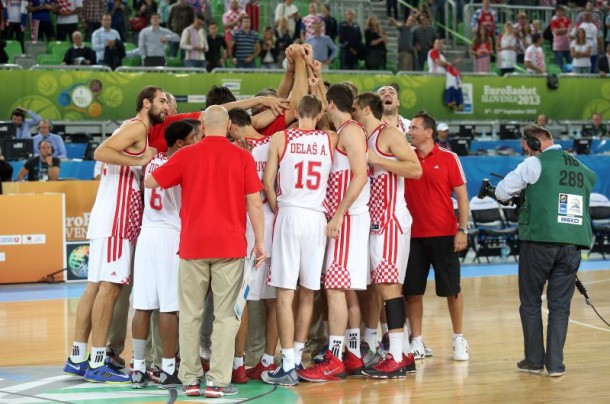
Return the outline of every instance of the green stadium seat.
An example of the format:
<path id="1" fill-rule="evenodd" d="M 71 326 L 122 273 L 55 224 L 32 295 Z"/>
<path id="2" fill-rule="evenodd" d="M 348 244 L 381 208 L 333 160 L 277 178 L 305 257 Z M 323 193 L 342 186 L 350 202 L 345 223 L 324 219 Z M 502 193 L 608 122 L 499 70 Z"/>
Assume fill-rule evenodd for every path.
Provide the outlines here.
<path id="1" fill-rule="evenodd" d="M 130 66 L 141 67 L 142 65 L 141 57 L 139 56 L 127 56 L 129 57 L 125 57 L 122 61 L 122 66 Z"/>
<path id="2" fill-rule="evenodd" d="M 15 56 L 22 55 L 23 53 L 21 46 L 21 44 L 17 41 L 12 40 L 8 40 L 7 42 L 6 40 L 6 45 L 5 50 L 7 54 L 9 63 L 14 63 L 14 60 Z"/>
<path id="3" fill-rule="evenodd" d="M 458 23 L 457 33 L 464 37 L 468 38 L 469 35 L 466 30 L 470 28 L 465 26 L 464 22 L 459 22 L 461 23 Z M 459 45 L 466 45 L 469 43 L 461 37 L 457 37 L 456 40 L 456 44 Z"/>
<path id="4" fill-rule="evenodd" d="M 177 57 L 167 57 L 166 60 L 167 61 L 166 66 L 169 67 L 183 67 L 183 63 L 180 57 L 179 56 Z"/>
<path id="5" fill-rule="evenodd" d="M 124 43 L 125 51 L 128 52 L 135 50 L 137 46 L 133 43 L 131 42 L 126 42 Z"/>
<path id="6" fill-rule="evenodd" d="M 49 54 L 53 54 L 53 49 L 57 47 L 62 47 L 60 48 L 66 49 L 70 47 L 71 46 L 71 42 L 67 41 L 49 41 L 47 44 L 47 49 Z"/>
<path id="7" fill-rule="evenodd" d="M 47 54 L 37 55 L 37 63 L 41 65 L 60 65 L 62 61 L 62 58 L 56 55 Z"/>

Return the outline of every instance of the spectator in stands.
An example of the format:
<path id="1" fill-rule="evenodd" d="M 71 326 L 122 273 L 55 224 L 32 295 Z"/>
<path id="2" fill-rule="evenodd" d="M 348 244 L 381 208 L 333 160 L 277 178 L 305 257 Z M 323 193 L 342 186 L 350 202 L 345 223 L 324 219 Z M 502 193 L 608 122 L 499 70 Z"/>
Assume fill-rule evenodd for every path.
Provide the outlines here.
<path id="1" fill-rule="evenodd" d="M 0 148 L 0 195 L 2 192 L 2 186 L 1 182 L 8 182 L 12 181 L 13 171 L 14 171 L 12 165 L 6 161 L 5 162 L 5 158 L 2 154 L 2 150 Z M 0 8 L 0 12 L 2 11 Z"/>
<path id="2" fill-rule="evenodd" d="M 436 37 L 436 32 L 429 22 L 429 17 L 425 14 L 418 14 L 417 19 L 420 25 L 413 30 L 413 43 L 417 52 L 417 62 L 418 70 L 423 71 L 429 51 L 433 48 Z"/>
<path id="3" fill-rule="evenodd" d="M 42 120 L 41 116 L 30 110 L 20 107 L 16 107 L 13 111 L 11 115 L 11 121 L 14 125 L 16 130 L 16 139 L 31 139 L 31 126 L 36 125 Z M 26 114 L 30 116 L 32 118 L 26 118 Z"/>
<path id="4" fill-rule="evenodd" d="M 67 153 L 65 145 L 63 140 L 61 136 L 53 133 L 51 133 L 52 126 L 50 121 L 47 119 L 42 119 L 38 125 L 38 129 L 39 133 L 33 137 L 33 154 L 37 155 L 40 149 L 39 144 L 44 141 L 49 142 L 53 146 L 53 150 L 52 155 L 59 158 L 67 158 Z"/>
<path id="5" fill-rule="evenodd" d="M 256 57 L 261 53 L 261 47 L 259 41 L 258 33 L 252 30 L 250 24 L 250 18 L 246 16 L 242 18 L 242 28 L 233 32 L 232 37 L 233 37 L 228 49 L 229 56 L 232 57 L 232 61 L 235 66 L 239 68 L 256 68 Z"/>
<path id="6" fill-rule="evenodd" d="M 534 28 L 529 22 L 526 13 L 519 13 L 517 18 L 517 22 L 513 26 L 515 34 L 517 38 L 517 63 L 524 63 L 525 51 L 532 43 L 532 35 L 534 32 Z"/>
<path id="7" fill-rule="evenodd" d="M 570 51 L 572 59 L 572 73 L 585 74 L 591 73 L 591 61 L 592 43 L 587 39 L 585 30 L 582 28 L 577 28 L 575 39 L 571 41 L 570 47 Z"/>
<path id="8" fill-rule="evenodd" d="M 160 13 L 161 20 L 160 25 L 163 27 L 167 28 L 167 23 L 169 18 L 169 14 L 171 10 L 171 7 L 177 3 L 170 4 L 170 0 L 161 0 L 159 1 L 158 10 L 159 15 Z"/>
<path id="9" fill-rule="evenodd" d="M 325 34 L 331 38 L 333 42 L 334 42 L 338 34 L 338 22 L 330 13 L 331 8 L 330 3 L 325 4 L 321 4 L 321 13 L 323 17 L 324 24 L 325 30 Z"/>
<path id="10" fill-rule="evenodd" d="M 53 152 L 53 145 L 48 141 L 43 141 L 38 144 L 39 155 L 27 161 L 18 173 L 18 181 L 24 181 L 26 176 L 28 181 L 51 181 L 58 180 L 61 162 L 59 158 L 52 156 Z"/>
<path id="11" fill-rule="evenodd" d="M 168 42 L 179 42 L 180 38 L 177 34 L 166 28 L 160 27 L 160 18 L 159 14 L 155 13 L 151 16 L 151 25 L 145 28 L 141 31 L 139 36 L 138 45 L 143 65 L 148 67 L 157 66 L 166 66 L 165 50 Z"/>
<path id="12" fill-rule="evenodd" d="M 275 10 L 275 16 L 274 20 L 277 25 L 282 17 L 284 17 L 287 19 L 289 30 L 294 39 L 294 37 L 296 30 L 296 21 L 300 19 L 298 13 L 299 11 L 297 6 L 293 4 L 293 0 L 284 0 L 284 2 L 278 4 Z"/>
<path id="13" fill-rule="evenodd" d="M 591 120 L 592 128 L 588 131 L 587 135 L 592 137 L 601 138 L 608 137 L 609 135 L 608 127 L 603 124 L 603 118 L 600 112 L 593 112 Z"/>
<path id="14" fill-rule="evenodd" d="M 207 38 L 208 50 L 205 54 L 206 63 L 208 72 L 211 72 L 215 68 L 220 67 L 224 67 L 224 63 L 226 56 L 227 45 L 223 36 L 218 34 L 218 26 L 213 20 L 208 26 L 208 33 Z"/>
<path id="15" fill-rule="evenodd" d="M 414 64 L 414 53 L 415 49 L 413 45 L 413 28 L 416 22 L 416 17 L 411 13 L 404 22 L 405 23 L 400 24 L 392 17 L 389 18 L 389 23 L 397 28 L 398 32 L 398 36 L 397 43 L 398 47 L 397 62 L 397 67 L 399 71 L 408 71 L 413 70 Z"/>
<path id="16" fill-rule="evenodd" d="M 476 33 L 473 40 L 471 51 L 473 56 L 474 72 L 479 73 L 489 73 L 491 62 L 491 54 L 493 50 L 493 43 L 492 39 L 488 34 L 487 26 L 479 25 L 479 29 Z"/>
<path id="17" fill-rule="evenodd" d="M 5 40 L 0 38 L 0 64 L 10 63 L 9 62 L 9 57 L 5 49 L 6 45 L 6 41 Z M 1 8 L 0 10 L 0 14 L 2 12 Z M 2 23 L 0 20 L 0 24 Z M 1 32 L 0 30 L 0 34 L 1 36 Z"/>
<path id="18" fill-rule="evenodd" d="M 320 62 L 323 70 L 328 70 L 330 65 L 337 55 L 338 50 L 330 37 L 322 33 L 322 24 L 319 20 L 314 23 L 314 35 L 307 40 L 307 43 L 312 46 L 314 59 Z"/>
<path id="19" fill-rule="evenodd" d="M 115 30 L 120 34 L 120 39 L 125 43 L 128 39 L 127 35 L 129 27 L 129 17 L 131 10 L 127 4 L 122 0 L 111 0 L 108 4 L 108 13 L 111 17 L 111 23 L 110 27 Z"/>
<path id="20" fill-rule="evenodd" d="M 543 127 L 547 127 L 548 123 L 548 119 L 546 115 L 542 114 L 539 114 L 536 119 L 536 125 Z"/>
<path id="21" fill-rule="evenodd" d="M 364 33 L 365 41 L 365 66 L 367 70 L 386 70 L 387 54 L 386 46 L 388 39 L 379 22 L 377 16 L 373 15 L 367 19 L 367 25 Z"/>
<path id="22" fill-rule="evenodd" d="M 506 22 L 504 25 L 504 29 L 502 34 L 500 34 L 496 43 L 496 51 L 498 56 L 499 62 L 497 62 L 502 76 L 508 73 L 514 73 L 517 60 L 517 53 L 518 41 L 515 35 L 513 26 L 511 22 Z"/>
<path id="23" fill-rule="evenodd" d="M 28 3 L 27 9 L 31 14 L 31 18 L 32 40 L 42 40 L 46 38 L 47 41 L 55 41 L 55 26 L 54 28 L 51 12 L 55 13 L 57 8 L 57 2 L 54 0 L 29 0 Z"/>
<path id="24" fill-rule="evenodd" d="M 293 42 L 293 36 L 290 32 L 288 24 L 288 19 L 285 17 L 281 17 L 278 23 L 275 31 L 275 35 L 278 45 L 278 65 L 281 66 L 285 58 L 285 51 Z"/>
<path id="25" fill-rule="evenodd" d="M 323 16 L 317 13 L 317 3 L 311 2 L 308 7 L 309 14 L 302 18 L 302 23 L 303 29 L 301 32 L 301 41 L 306 42 L 308 38 L 314 35 L 314 22 L 319 21 L 323 24 L 322 28 L 325 32 L 324 20 Z"/>
<path id="26" fill-rule="evenodd" d="M 71 39 L 72 32 L 78 30 L 79 18 L 83 5 L 82 0 L 72 0 L 68 1 L 58 1 L 57 14 L 58 14 L 56 22 L 57 26 L 57 41 L 65 41 L 69 38 Z"/>
<path id="27" fill-rule="evenodd" d="M 498 20 L 496 11 L 490 7 L 490 0 L 482 0 L 482 8 L 475 10 L 471 22 L 471 29 L 474 35 L 479 31 L 479 26 L 485 26 L 487 30 L 488 35 L 492 38 L 496 35 L 496 25 Z"/>
<path id="28" fill-rule="evenodd" d="M 150 23 L 153 14 L 156 14 L 158 10 L 158 4 L 153 0 L 141 0 L 137 3 L 136 12 L 136 16 L 144 17 L 147 21 L 147 23 Z"/>
<path id="29" fill-rule="evenodd" d="M 359 59 L 361 58 L 364 47 L 362 43 L 362 35 L 361 28 L 355 20 L 354 22 L 355 12 L 352 8 L 345 11 L 345 20 L 339 24 L 338 32 L 340 51 L 340 68 L 346 70 L 355 70 L 359 69 Z"/>
<path id="30" fill-rule="evenodd" d="M 178 2 L 171 7 L 166 27 L 178 35 L 180 35 L 195 21 L 195 15 L 193 7 L 191 5 L 187 4 L 185 0 L 178 0 Z M 178 48 L 182 45 L 178 42 L 171 42 L 169 53 L 171 57 L 176 57 L 178 53 Z M 203 23 L 201 27 L 203 29 Z"/>
<path id="31" fill-rule="evenodd" d="M 205 54 L 208 50 L 208 46 L 206 34 L 203 28 L 204 24 L 204 18 L 202 14 L 197 14 L 193 23 L 182 31 L 180 42 L 180 48 L 185 51 L 184 64 L 185 67 L 189 67 L 206 68 L 206 59 Z"/>
<path id="32" fill-rule="evenodd" d="M 458 58 L 453 62 L 448 62 L 445 57 L 443 53 L 444 41 L 443 39 L 437 38 L 434 42 L 433 48 L 429 51 L 427 56 L 428 70 L 429 73 L 442 73 L 444 74 L 449 67 L 462 61 Z"/>
<path id="33" fill-rule="evenodd" d="M 111 22 L 112 18 L 110 14 L 106 14 L 102 16 L 101 23 L 101 28 L 92 33 L 92 47 L 96 54 L 96 60 L 99 65 L 109 65 L 110 60 L 106 56 L 106 52 L 110 52 L 118 47 L 118 43 L 121 39 L 121 36 L 117 30 L 111 28 Z"/>
<path id="34" fill-rule="evenodd" d="M 593 20 L 593 15 L 590 11 L 585 11 L 583 16 L 583 20 L 581 23 L 577 23 L 576 27 L 572 31 L 572 36 L 575 36 L 575 30 L 581 28 L 585 31 L 587 40 L 591 42 L 592 44 L 590 59 L 591 59 L 591 73 L 595 73 L 595 71 L 597 64 L 597 60 L 600 50 L 603 50 L 603 46 L 604 46 L 602 30 L 598 28 L 597 24 Z"/>
<path id="35" fill-rule="evenodd" d="M 83 4 L 82 13 L 83 18 L 82 25 L 85 30 L 85 41 L 91 41 L 92 35 L 93 32 L 101 27 L 101 19 L 107 8 L 107 0 L 82 0 Z"/>
<path id="36" fill-rule="evenodd" d="M 71 65 L 96 65 L 96 55 L 92 48 L 85 46 L 83 42 L 82 34 L 78 31 L 74 31 L 71 36 L 72 36 L 72 40 L 73 46 L 66 51 L 63 59 L 62 64 Z"/>
<path id="37" fill-rule="evenodd" d="M 449 140 L 449 128 L 446 123 L 440 122 L 437 126 L 435 143 L 439 146 L 447 150 L 451 150 L 451 146 Z"/>
<path id="38" fill-rule="evenodd" d="M 607 47 L 605 53 L 598 58 L 597 63 L 597 70 L 598 70 L 601 77 L 606 77 L 609 73 L 610 75 L 610 47 Z"/>
<path id="39" fill-rule="evenodd" d="M 556 5 L 555 14 L 551 20 L 551 28 L 553 35 L 553 43 L 552 47 L 555 58 L 555 62 L 563 71 L 564 63 L 571 63 L 572 61 L 570 46 L 570 40 L 569 35 L 571 23 L 570 18 L 566 15 L 566 11 L 564 7 L 560 5 Z"/>
<path id="40" fill-rule="evenodd" d="M 22 1 L 16 0 L 10 0 L 8 1 L 4 1 L 4 17 L 5 21 L 4 30 L 4 39 L 9 40 L 16 39 L 21 45 L 24 54 L 25 53 L 24 42 L 24 33 L 27 26 L 27 16 L 26 8 L 23 7 Z"/>
<path id="41" fill-rule="evenodd" d="M 279 52 L 278 43 L 275 36 L 273 28 L 269 27 L 265 27 L 263 34 L 263 37 L 260 42 L 261 53 L 260 54 L 260 63 L 261 67 L 269 69 L 278 68 L 278 56 Z"/>
<path id="42" fill-rule="evenodd" d="M 527 69 L 528 73 L 539 74 L 546 74 L 546 67 L 545 56 L 543 51 L 541 47 L 543 42 L 543 39 L 540 33 L 536 33 L 532 35 L 532 44 L 526 49 L 524 58 L 525 66 Z"/>
<path id="43" fill-rule="evenodd" d="M 575 24 L 579 24 L 585 20 L 585 14 L 588 12 L 592 14 L 592 20 L 596 25 L 597 27 L 601 29 L 603 25 L 603 20 L 601 10 L 596 10 L 595 5 L 593 1 L 587 1 L 584 6 L 584 9 L 577 14 Z"/>
<path id="44" fill-rule="evenodd" d="M 244 9 L 240 7 L 239 0 L 232 0 L 230 4 L 230 8 L 224 13 L 222 18 L 223 26 L 225 33 L 225 39 L 226 43 L 230 46 L 231 34 L 232 31 L 241 28 L 243 18 L 248 17 L 248 16 Z"/>

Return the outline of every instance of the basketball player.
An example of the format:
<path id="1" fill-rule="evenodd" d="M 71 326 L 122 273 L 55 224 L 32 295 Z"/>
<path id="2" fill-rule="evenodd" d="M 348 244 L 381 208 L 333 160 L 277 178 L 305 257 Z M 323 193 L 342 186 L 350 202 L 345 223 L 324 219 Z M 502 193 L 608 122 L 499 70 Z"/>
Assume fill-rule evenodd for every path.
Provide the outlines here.
<path id="1" fill-rule="evenodd" d="M 379 95 L 369 92 L 358 95 L 355 100 L 353 114 L 354 118 L 365 127 L 368 137 L 368 161 L 371 168 L 371 196 L 369 204 L 371 219 L 370 249 L 372 269 L 370 281 L 377 286 L 384 303 L 389 333 L 389 350 L 384 359 L 372 367 L 364 370 L 365 375 L 377 378 L 404 378 L 407 372 L 416 371 L 409 344 L 403 344 L 403 326 L 406 318 L 405 305 L 401 293 L 409 252 L 410 227 L 412 221 L 404 197 L 404 178 L 420 178 L 422 171 L 421 166 L 415 154 L 399 130 L 382 121 L 383 103 Z"/>
<path id="2" fill-rule="evenodd" d="M 272 260 L 267 284 L 277 288 L 277 320 L 281 345 L 282 363 L 276 370 L 263 372 L 261 378 L 265 383 L 291 386 L 299 383 L 296 368 L 300 363 L 313 308 L 313 291 L 320 289 L 320 279 L 326 241 L 325 231 L 326 223 L 323 204 L 332 163 L 332 154 L 337 141 L 336 136 L 314 129 L 322 114 L 322 102 L 314 95 L 306 95 L 299 102 L 297 110 L 299 129 L 288 129 L 273 135 L 263 179 L 265 194 L 272 210 L 277 212 L 273 231 Z M 300 285 L 299 298 L 299 309 L 296 319 L 296 331 L 292 304 L 298 280 Z"/>
<path id="3" fill-rule="evenodd" d="M 178 273 L 179 259 L 177 254 L 179 242 L 181 224 L 179 215 L 181 204 L 180 185 L 166 190 L 159 188 L 150 189 L 146 188 L 144 192 L 144 211 L 141 230 L 138 239 L 134 262 L 133 306 L 135 310 L 132 325 L 133 347 L 134 355 L 133 370 L 130 375 L 132 388 L 144 388 L 150 379 L 146 371 L 145 350 L 151 324 L 150 320 L 153 310 L 160 310 L 158 324 L 163 351 L 159 384 L 164 388 L 180 386 L 180 382 L 177 377 L 175 358 L 178 333 Z M 169 150 L 165 153 L 158 153 L 146 167 L 146 172 L 150 173 L 167 161 L 171 155 L 181 148 L 194 143 L 200 139 L 199 130 L 195 131 L 192 125 L 184 121 L 170 123 L 165 132 L 165 139 Z"/>
<path id="4" fill-rule="evenodd" d="M 329 239 L 327 245 L 324 284 L 328 305 L 329 336 L 329 349 L 325 352 L 323 363 L 297 372 L 301 379 L 318 382 L 345 378 L 346 373 L 353 374 L 360 374 L 364 367 L 360 350 L 360 311 L 355 289 L 366 290 L 368 263 L 368 238 L 370 226 L 370 218 L 368 208 L 370 188 L 366 158 L 367 146 L 366 134 L 362 126 L 352 120 L 351 113 L 354 97 L 349 87 L 343 84 L 335 84 L 330 87 L 326 95 L 328 105 L 327 110 L 329 117 L 337 129 L 338 143 L 333 156 L 333 163 L 328 183 L 325 204 L 329 221 L 326 228 L 326 234 Z M 347 350 L 343 358 L 343 347 L 347 336 Z"/>
<path id="5" fill-rule="evenodd" d="M 103 383 L 129 383 L 129 376 L 105 364 L 106 356 L 106 343 L 114 305 L 123 285 L 129 284 L 131 259 L 141 223 L 143 205 L 141 189 L 142 166 L 147 164 L 156 153 L 156 149 L 148 147 L 147 132 L 152 125 L 164 121 L 168 108 L 166 95 L 159 87 L 147 86 L 141 90 L 137 97 L 137 116 L 125 122 L 95 150 L 95 159 L 106 163 L 103 169 L 95 204 L 92 210 L 88 231 L 90 246 L 88 285 L 78 304 L 73 348 L 64 368 L 67 373 L 82 376 L 88 381 Z M 87 357 L 87 343 L 90 332 L 92 337 L 91 357 Z"/>
<path id="6" fill-rule="evenodd" d="M 266 318 L 265 325 L 266 340 L 264 353 L 258 363 L 253 368 L 245 369 L 243 356 L 248 335 L 248 310 L 244 310 L 241 320 L 240 328 L 236 337 L 235 352 L 233 363 L 232 383 L 244 383 L 250 379 L 260 379 L 263 371 L 275 371 L 274 356 L 278 341 L 278 334 L 276 316 L 276 289 L 269 286 L 265 283 L 269 265 L 269 258 L 257 269 L 255 280 L 251 286 L 247 301 L 264 301 Z M 232 138 L 239 142 L 246 142 L 245 146 L 249 148 L 255 161 L 257 171 L 261 181 L 269 152 L 271 137 L 266 137 L 258 133 L 252 126 L 250 115 L 243 108 L 235 108 L 229 111 L 230 124 L 229 133 Z M 265 233 L 265 251 L 271 251 L 271 246 L 273 223 L 275 216 L 263 196 L 263 206 Z M 248 218 L 246 230 L 246 238 L 248 242 L 248 251 L 251 251 L 254 245 L 254 234 L 250 220 Z"/>
<path id="7" fill-rule="evenodd" d="M 381 97 L 383 104 L 383 108 L 382 121 L 398 129 L 406 136 L 408 132 L 410 124 L 410 121 L 399 114 L 400 103 L 397 84 L 392 84 L 383 86 L 377 90 L 377 94 Z"/>

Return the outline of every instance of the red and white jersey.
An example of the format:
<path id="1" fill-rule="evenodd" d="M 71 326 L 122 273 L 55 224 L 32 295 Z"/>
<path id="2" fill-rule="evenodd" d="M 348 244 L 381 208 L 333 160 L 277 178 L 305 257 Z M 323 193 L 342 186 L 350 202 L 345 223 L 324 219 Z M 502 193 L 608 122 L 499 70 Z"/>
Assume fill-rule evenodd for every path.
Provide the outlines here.
<path id="1" fill-rule="evenodd" d="M 406 136 L 407 136 L 409 130 L 410 124 L 410 120 L 405 118 L 398 114 L 395 122 L 391 122 L 389 117 L 382 117 L 382 120 L 392 126 L 394 126 L 398 129 Z"/>
<path id="2" fill-rule="evenodd" d="M 407 208 L 404 196 L 404 178 L 379 167 L 371 167 L 371 193 L 370 197 L 369 208 L 371 219 L 371 234 L 382 234 L 390 222 L 397 221 L 400 213 L 407 212 Z M 389 125 L 383 123 L 371 133 L 368 139 L 368 147 L 382 157 L 387 159 L 398 160 L 395 156 L 383 153 L 379 149 L 377 144 L 381 131 Z"/>
<path id="3" fill-rule="evenodd" d="M 141 189 L 142 173 L 142 166 L 122 166 L 110 164 L 104 164 L 96 199 L 91 214 L 88 229 L 87 238 L 91 239 L 106 238 L 111 236 L 126 239 L 134 243 L 137 239 L 142 221 L 143 201 Z M 143 150 L 138 153 L 123 152 L 124 154 L 134 156 L 141 156 L 148 146 L 148 141 Z M 130 122 L 138 118 L 123 122 Z M 113 135 L 117 133 L 118 129 Z"/>
<path id="4" fill-rule="evenodd" d="M 264 170 L 267 162 L 268 156 L 269 147 L 271 139 L 271 136 L 265 136 L 259 139 L 249 138 L 245 138 L 246 141 L 252 149 L 251 148 L 251 153 L 254 159 L 256 165 L 256 169 L 260 180 L 262 182 Z M 263 202 L 263 206 L 264 214 L 273 214 L 262 190 L 261 193 L 261 197 Z"/>
<path id="5" fill-rule="evenodd" d="M 429 73 L 446 73 L 446 68 L 437 63 L 439 61 L 446 62 L 445 56 L 437 49 L 434 48 L 429 50 L 427 58 L 428 68 Z"/>
<path id="6" fill-rule="evenodd" d="M 332 164 L 332 149 L 330 136 L 326 132 L 318 130 L 303 130 L 294 128 L 285 130 L 285 148 L 279 162 L 277 202 L 279 210 L 283 207 L 299 207 L 324 212 L 324 202 L 328 179 Z"/>
<path id="7" fill-rule="evenodd" d="M 328 218 L 332 218 L 336 212 L 339 204 L 343 199 L 349 185 L 351 181 L 352 175 L 350 164 L 347 156 L 345 152 L 336 147 L 334 153 L 332 166 L 328 181 L 324 204 Z M 368 180 L 363 189 L 358 197 L 351 206 L 348 212 L 349 215 L 359 214 L 367 211 L 370 194 L 370 183 Z M 340 135 L 343 129 L 350 124 L 357 125 L 364 135 L 362 139 L 366 139 L 366 134 L 364 129 L 360 124 L 353 120 L 348 120 L 338 128 L 337 133 Z"/>
<path id="8" fill-rule="evenodd" d="M 163 189 L 159 187 L 151 189 L 145 187 L 144 194 L 144 210 L 141 228 L 169 228 L 179 232 L 181 228 L 180 212 L 181 204 L 181 188 L 179 185 L 167 189 Z M 169 160 L 165 153 L 158 153 L 146 167 L 146 174 L 150 174 Z"/>

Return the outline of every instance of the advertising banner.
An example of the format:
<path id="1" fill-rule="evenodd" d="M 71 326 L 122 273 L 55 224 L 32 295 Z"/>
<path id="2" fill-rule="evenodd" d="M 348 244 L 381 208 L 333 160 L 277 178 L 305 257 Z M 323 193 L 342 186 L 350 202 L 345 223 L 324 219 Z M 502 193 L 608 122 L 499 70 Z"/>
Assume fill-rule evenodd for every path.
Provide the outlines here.
<path id="1" fill-rule="evenodd" d="M 276 73 L 220 74 L 126 73 L 82 71 L 12 71 L 4 71 L 0 77 L 0 116 L 9 119 L 11 111 L 17 107 L 28 108 L 51 120 L 111 120 L 120 121 L 135 115 L 135 98 L 140 89 L 147 85 L 157 85 L 174 94 L 179 102 L 179 113 L 200 110 L 205 105 L 205 96 L 212 85 L 227 86 L 237 97 L 249 97 L 265 87 L 277 87 L 283 75 Z M 324 78 L 332 83 L 347 80 L 351 81 L 362 91 L 374 91 L 384 84 L 397 83 L 400 87 L 401 114 L 408 118 L 424 108 L 439 121 L 471 119 L 476 120 L 533 120 L 539 114 L 546 114 L 550 119 L 563 120 L 585 120 L 591 117 L 592 112 L 599 112 L 606 118 L 610 118 L 610 80 L 602 78 L 561 77 L 558 90 L 548 90 L 546 78 L 525 75 L 504 77 L 476 76 L 463 76 L 463 90 L 467 104 L 465 110 L 458 113 L 443 105 L 444 76 L 408 75 L 349 75 L 324 73 Z"/>

